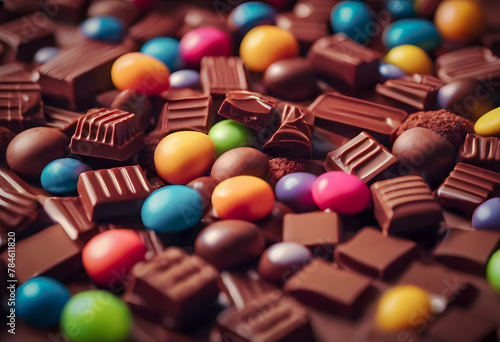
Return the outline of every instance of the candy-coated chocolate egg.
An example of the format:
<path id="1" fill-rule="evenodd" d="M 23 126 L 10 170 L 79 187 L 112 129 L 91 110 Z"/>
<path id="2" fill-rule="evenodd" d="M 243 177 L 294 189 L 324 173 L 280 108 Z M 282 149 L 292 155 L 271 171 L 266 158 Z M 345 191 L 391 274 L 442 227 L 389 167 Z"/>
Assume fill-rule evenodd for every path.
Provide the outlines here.
<path id="1" fill-rule="evenodd" d="M 213 125 L 208 134 L 215 146 L 217 157 L 232 149 L 239 147 L 247 147 L 252 145 L 252 139 L 253 137 L 252 130 L 240 123 L 232 120 L 223 120 Z"/>
<path id="2" fill-rule="evenodd" d="M 440 46 L 441 40 L 440 34 L 434 24 L 426 19 L 414 18 L 408 18 L 395 21 L 386 27 L 383 34 L 383 40 L 384 44 L 388 49 L 392 49 L 394 47 L 402 45 L 412 45 L 420 47 L 427 52 L 431 52 Z"/>
<path id="3" fill-rule="evenodd" d="M 37 51 L 34 56 L 34 62 L 37 63 L 44 63 L 48 61 L 57 55 L 60 51 L 60 49 L 55 47 L 43 47 L 38 50 Z"/>
<path id="4" fill-rule="evenodd" d="M 122 91 L 127 89 L 142 93 L 149 95 L 156 95 L 164 91 L 169 89 L 169 70 L 165 64 L 159 60 L 153 57 L 137 52 L 132 52 L 119 57 L 113 64 L 111 72 L 112 81 L 116 88 Z"/>
<path id="5" fill-rule="evenodd" d="M 378 304 L 375 320 L 378 328 L 384 331 L 396 331 L 410 329 L 416 327 L 415 322 L 426 320 L 433 315 L 431 303 L 431 297 L 428 292 L 416 286 L 410 285 L 400 285 L 389 290 L 383 294 Z"/>
<path id="6" fill-rule="evenodd" d="M 386 6 L 391 15 L 395 19 L 401 19 L 405 18 L 414 17 L 416 13 L 415 14 L 415 9 L 412 0 L 390 0 L 386 2 Z"/>
<path id="7" fill-rule="evenodd" d="M 488 262 L 486 270 L 486 277 L 491 286 L 498 292 L 500 293 L 500 249 L 493 254 Z"/>
<path id="8" fill-rule="evenodd" d="M 312 196 L 312 187 L 318 176 L 308 173 L 300 172 L 296 172 L 287 175 L 280 179 L 276 185 L 275 190 L 277 200 L 287 205 L 296 212 L 307 212 L 317 210 L 317 208 Z"/>
<path id="9" fill-rule="evenodd" d="M 481 204 L 474 210 L 472 218 L 472 226 L 474 229 L 489 230 L 493 230 L 500 231 L 500 197 L 496 197 L 488 200 Z"/>
<path id="10" fill-rule="evenodd" d="M 258 220 L 263 218 L 270 214 L 273 209 L 274 203 L 274 194 L 272 189 L 268 183 L 261 179 L 253 176 L 239 176 L 227 179 L 221 182 L 215 189 L 212 196 L 212 204 L 219 218 L 224 219 L 232 219 L 252 221 Z"/>
<path id="11" fill-rule="evenodd" d="M 434 22 L 444 38 L 451 41 L 460 42 L 470 42 L 480 37 L 485 29 L 485 18 L 482 12 L 481 6 L 478 1 L 472 0 L 462 0 L 458 1 L 442 1 L 437 8 L 434 17 Z"/>
<path id="12" fill-rule="evenodd" d="M 194 245 L 195 253 L 216 267 L 221 270 L 243 263 L 253 260 L 259 257 L 264 250 L 265 246 L 265 239 L 257 225 L 246 221 L 236 220 L 223 220 L 212 224 L 203 229 L 197 237 Z"/>
<path id="13" fill-rule="evenodd" d="M 82 291 L 73 296 L 67 303 L 63 310 L 60 325 L 62 331 L 72 342 L 87 342 L 91 341 L 108 342 L 121 342 L 127 340 L 130 334 L 132 326 L 132 316 L 126 304 L 118 297 L 107 291 L 101 290 Z"/>
<path id="14" fill-rule="evenodd" d="M 264 25 L 273 25 L 275 21 L 276 12 L 274 8 L 269 5 L 262 2 L 252 1 L 238 5 L 231 13 L 228 19 L 228 26 L 242 36 L 248 32 L 251 29 L 257 26 Z"/>
<path id="15" fill-rule="evenodd" d="M 93 17 L 86 20 L 79 27 L 80 31 L 86 38 L 108 42 L 118 43 L 122 41 L 124 37 L 126 31 L 122 21 L 119 18 L 111 16 L 102 16 L 98 17 Z"/>
<path id="16" fill-rule="evenodd" d="M 43 170 L 41 174 L 41 184 L 44 189 L 52 193 L 59 194 L 70 194 L 76 191 L 79 176 L 82 172 L 91 171 L 90 167 L 76 159 L 70 158 L 60 158 L 62 159 L 57 159 L 49 163 Z"/>
<path id="17" fill-rule="evenodd" d="M 248 175 L 263 178 L 266 176 L 270 166 L 267 156 L 260 151 L 256 149 L 248 147 L 240 147 L 228 151 L 221 155 L 215 162 L 211 170 L 211 176 L 219 181 L 221 181 L 235 176 Z"/>
<path id="18" fill-rule="evenodd" d="M 56 280 L 45 276 L 39 276 L 30 279 L 20 286 L 16 291 L 16 301 L 15 307 L 17 315 L 25 322 L 34 327 L 45 328 L 53 327 L 58 325 L 63 308 L 71 296 L 70 292 L 63 284 Z"/>
<path id="19" fill-rule="evenodd" d="M 379 72 L 382 77 L 389 79 L 398 79 L 406 75 L 406 74 L 402 69 L 397 66 L 390 64 L 385 63 L 381 63 L 379 66 Z"/>
<path id="20" fill-rule="evenodd" d="M 170 75 L 170 84 L 172 88 L 187 88 L 196 87 L 200 85 L 200 74 L 194 70 L 185 69 L 174 72 Z"/>
<path id="21" fill-rule="evenodd" d="M 180 42 L 180 49 L 182 58 L 190 67 L 200 67 L 201 59 L 206 56 L 230 56 L 232 53 L 232 41 L 230 36 L 225 32 L 215 27 L 208 26 L 204 27 L 200 27 L 190 31 L 183 36 Z"/>
<path id="22" fill-rule="evenodd" d="M 319 208 L 323 210 L 329 209 L 339 214 L 356 214 L 366 209 L 371 204 L 371 194 L 369 189 L 365 183 L 359 178 L 351 174 L 337 171 L 333 171 L 322 174 L 317 178 L 312 187 L 312 194 L 314 201 Z"/>
<path id="23" fill-rule="evenodd" d="M 193 180 L 206 174 L 214 162 L 215 156 L 215 147 L 208 135 L 199 132 L 187 131 L 183 131 L 170 134 L 163 138 L 157 146 L 154 153 L 154 162 L 157 173 L 161 178 L 170 183 L 177 184 L 186 184 Z"/>
<path id="24" fill-rule="evenodd" d="M 311 251 L 305 246 L 292 242 L 279 242 L 269 247 L 262 255 L 259 261 L 258 267 L 258 271 L 261 276 L 266 279 L 276 283 L 282 283 L 289 279 L 293 275 L 309 263 L 313 258 Z"/>
<path id="25" fill-rule="evenodd" d="M 384 62 L 387 63 L 392 64 L 400 68 L 408 74 L 418 73 L 423 74 L 431 74 L 432 72 L 433 65 L 432 61 L 425 51 L 419 47 L 412 45 L 400 45 L 393 48 L 388 52 L 384 58 Z"/>
<path id="26" fill-rule="evenodd" d="M 168 37 L 157 37 L 148 41 L 141 47 L 140 52 L 142 53 L 156 58 L 162 62 L 168 67 L 171 72 L 180 68 L 182 64 L 182 59 L 180 55 L 179 41 L 176 39 Z"/>
<path id="27" fill-rule="evenodd" d="M 99 234 L 92 238 L 85 246 L 82 251 L 82 260 L 84 268 L 91 279 L 98 284 L 106 287 L 119 288 L 124 280 L 128 273 L 136 263 L 144 260 L 147 251 L 145 246 L 139 235 L 135 231 L 126 229 L 114 229 Z"/>
<path id="28" fill-rule="evenodd" d="M 203 200 L 199 192 L 190 187 L 182 185 L 169 185 L 156 190 L 150 194 L 144 203 L 141 212 L 142 221 L 146 228 L 162 233 L 170 233 L 182 231 L 190 228 L 198 224 L 202 217 L 204 206 Z"/>
<path id="29" fill-rule="evenodd" d="M 475 124 L 474 129 L 477 134 L 484 136 L 495 136 L 500 137 L 500 107 L 492 110 L 483 115 L 479 118 Z"/>
<path id="30" fill-rule="evenodd" d="M 251 70 L 257 72 L 263 72 L 273 63 L 283 59 L 292 58 L 297 56 L 299 52 L 299 46 L 297 40 L 294 35 L 287 30 L 275 26 L 263 25 L 251 29 L 244 37 L 240 46 L 240 56 L 247 67 Z"/>
<path id="31" fill-rule="evenodd" d="M 219 183 L 219 181 L 213 178 L 214 177 L 205 176 L 201 177 L 195 179 L 187 184 L 187 186 L 192 188 L 196 190 L 200 195 L 203 201 L 204 209 L 207 209 L 211 204 L 211 199 L 213 192 L 215 188 Z"/>
<path id="32" fill-rule="evenodd" d="M 344 33 L 352 39 L 359 43 L 368 43 L 373 38 L 372 25 L 369 24 L 373 22 L 371 14 L 371 10 L 369 6 L 361 1 L 341 1 L 333 7 L 330 18 L 331 23 L 334 33 Z"/>

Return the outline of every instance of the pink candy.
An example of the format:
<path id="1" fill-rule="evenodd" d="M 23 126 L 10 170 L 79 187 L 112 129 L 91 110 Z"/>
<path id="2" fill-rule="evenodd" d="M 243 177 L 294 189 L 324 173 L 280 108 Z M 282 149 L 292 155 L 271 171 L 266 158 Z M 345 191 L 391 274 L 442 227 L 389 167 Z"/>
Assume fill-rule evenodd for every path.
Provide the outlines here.
<path id="1" fill-rule="evenodd" d="M 184 60 L 189 66 L 196 67 L 200 66 L 201 59 L 206 56 L 230 56 L 232 53 L 232 44 L 230 36 L 226 32 L 214 27 L 201 27 L 190 31 L 183 36 L 180 42 L 180 48 L 181 54 Z"/>

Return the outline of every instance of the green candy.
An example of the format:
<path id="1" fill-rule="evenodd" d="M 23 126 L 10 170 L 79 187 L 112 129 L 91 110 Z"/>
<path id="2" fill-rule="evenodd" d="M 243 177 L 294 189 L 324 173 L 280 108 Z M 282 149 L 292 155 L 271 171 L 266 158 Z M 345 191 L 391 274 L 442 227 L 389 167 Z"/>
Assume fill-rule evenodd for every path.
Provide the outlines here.
<path id="1" fill-rule="evenodd" d="M 492 256 L 489 261 L 487 265 L 486 274 L 486 276 L 490 284 L 496 291 L 500 293 L 500 250 L 497 250 Z"/>
<path id="2" fill-rule="evenodd" d="M 72 342 L 117 342 L 126 340 L 130 333 L 132 325 L 132 318 L 129 309 L 123 301 L 114 295 L 106 291 L 100 290 L 87 291 L 82 292 L 74 296 L 68 301 L 63 310 L 60 323 L 61 329 Z"/>
<path id="3" fill-rule="evenodd" d="M 210 130 L 208 134 L 215 146 L 217 157 L 230 150 L 239 147 L 247 147 L 252 146 L 252 131 L 247 127 L 240 123 L 230 120 L 223 120 L 214 125 Z"/>

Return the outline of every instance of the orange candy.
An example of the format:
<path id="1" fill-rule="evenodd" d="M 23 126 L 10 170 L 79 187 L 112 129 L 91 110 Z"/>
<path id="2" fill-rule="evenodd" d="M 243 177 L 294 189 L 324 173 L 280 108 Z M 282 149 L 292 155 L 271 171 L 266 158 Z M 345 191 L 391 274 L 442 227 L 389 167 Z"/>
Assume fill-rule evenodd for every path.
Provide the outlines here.
<path id="1" fill-rule="evenodd" d="M 253 221 L 261 219 L 270 214 L 274 206 L 274 193 L 270 185 L 263 180 L 253 176 L 237 176 L 222 181 L 214 190 L 212 197 L 212 204 L 219 218 L 224 219 L 235 219 Z"/>
<path id="2" fill-rule="evenodd" d="M 470 42 L 480 37 L 485 28 L 484 24 L 485 20 L 481 9 L 481 5 L 477 1 L 471 0 L 458 0 L 454 1 L 445 1 L 441 2 L 436 11 L 434 19 L 434 23 L 443 37 L 448 40 L 458 42 Z"/>
<path id="3" fill-rule="evenodd" d="M 118 58 L 114 63 L 112 67 L 111 74 L 112 81 L 116 88 L 122 91 L 129 89 L 149 95 L 156 95 L 164 91 L 169 89 L 169 69 L 163 62 L 153 57 L 137 52 L 132 52 L 124 55 Z"/>

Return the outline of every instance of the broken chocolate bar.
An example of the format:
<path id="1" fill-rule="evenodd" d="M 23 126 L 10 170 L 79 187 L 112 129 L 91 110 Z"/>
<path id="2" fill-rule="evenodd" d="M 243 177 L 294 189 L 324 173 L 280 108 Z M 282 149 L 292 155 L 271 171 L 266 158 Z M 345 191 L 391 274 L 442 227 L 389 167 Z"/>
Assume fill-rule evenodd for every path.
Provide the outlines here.
<path id="1" fill-rule="evenodd" d="M 211 95 L 202 95 L 198 97 L 183 98 L 176 100 L 170 100 L 164 105 L 158 121 L 156 129 L 160 132 L 166 134 L 182 130 L 189 130 L 207 133 L 210 126 L 211 126 L 210 117 Z"/>
<path id="2" fill-rule="evenodd" d="M 467 134 L 467 135 L 463 144 L 459 151 L 459 161 L 499 173 L 500 173 L 500 138 L 492 137 L 485 137 L 475 134 Z"/>
<path id="3" fill-rule="evenodd" d="M 266 128 L 270 125 L 276 114 L 276 109 L 277 103 L 276 99 L 253 92 L 245 91 L 231 91 L 226 94 L 226 97 L 218 112 L 220 115 L 243 124 L 256 130 Z"/>
<path id="4" fill-rule="evenodd" d="M 227 92 L 239 90 L 249 90 L 249 87 L 245 67 L 240 57 L 212 57 L 210 56 L 202 58 L 200 75 L 202 84 L 205 91 L 209 93 L 213 96 L 225 96 Z"/>

